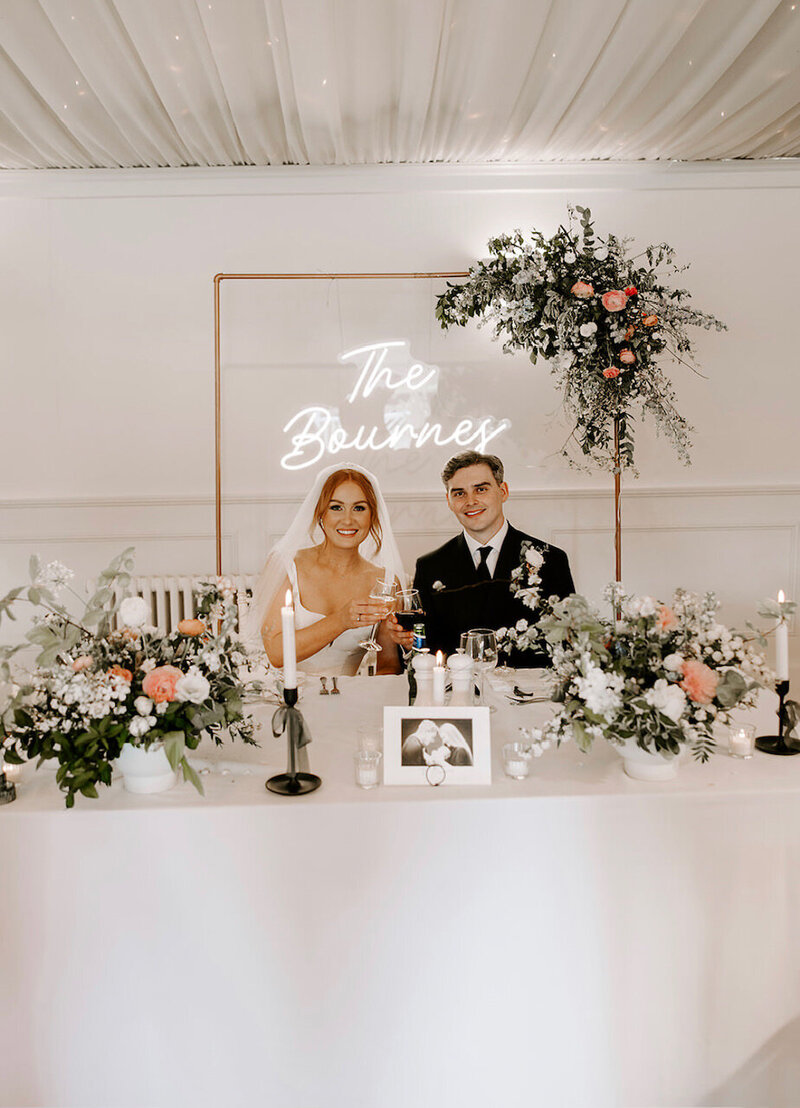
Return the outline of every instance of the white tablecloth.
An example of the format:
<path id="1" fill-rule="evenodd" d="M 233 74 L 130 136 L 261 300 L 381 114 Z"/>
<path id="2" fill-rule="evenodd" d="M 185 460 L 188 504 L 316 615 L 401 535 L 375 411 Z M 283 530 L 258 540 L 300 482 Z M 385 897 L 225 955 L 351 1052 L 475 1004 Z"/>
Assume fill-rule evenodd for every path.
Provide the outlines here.
<path id="1" fill-rule="evenodd" d="M 67 813 L 51 772 L 24 767 L 17 802 L 0 810 L 0 1048 L 2 1105 L 269 1105 L 278 1108 L 484 1108 L 488 1105 L 790 1105 L 800 1097 L 800 759 L 759 755 L 747 763 L 719 755 L 707 767 L 684 761 L 677 781 L 648 785 L 625 778 L 615 752 L 602 743 L 587 756 L 568 746 L 545 753 L 524 783 L 503 778 L 498 753 L 517 725 L 544 718 L 546 706 L 502 707 L 492 716 L 495 784 L 486 788 L 355 787 L 352 762 L 359 726 L 379 728 L 381 702 L 403 703 L 404 679 L 344 679 L 340 698 L 320 698 L 312 681 L 300 703 L 314 736 L 309 760 L 324 782 L 319 792 L 291 800 L 265 792 L 264 779 L 285 766 L 284 745 L 266 732 L 261 751 L 226 746 L 205 776 L 205 800 L 185 784 L 157 797 L 133 797 L 117 784 Z"/>

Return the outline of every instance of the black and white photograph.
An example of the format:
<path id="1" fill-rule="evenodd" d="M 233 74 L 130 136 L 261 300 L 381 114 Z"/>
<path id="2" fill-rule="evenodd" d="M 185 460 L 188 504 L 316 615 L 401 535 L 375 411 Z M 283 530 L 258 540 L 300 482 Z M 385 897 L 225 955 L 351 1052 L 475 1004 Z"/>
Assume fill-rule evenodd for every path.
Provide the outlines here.
<path id="1" fill-rule="evenodd" d="M 383 742 L 384 784 L 393 784 L 488 784 L 491 780 L 490 745 L 490 709 L 486 707 L 431 707 L 417 706 L 405 708 L 386 706 L 384 710 L 384 738 Z"/>

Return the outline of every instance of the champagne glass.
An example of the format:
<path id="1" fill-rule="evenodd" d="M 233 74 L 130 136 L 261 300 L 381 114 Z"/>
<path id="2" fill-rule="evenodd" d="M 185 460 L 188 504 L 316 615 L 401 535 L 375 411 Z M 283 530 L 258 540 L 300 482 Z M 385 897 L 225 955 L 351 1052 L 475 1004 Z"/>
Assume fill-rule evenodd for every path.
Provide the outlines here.
<path id="1" fill-rule="evenodd" d="M 369 599 L 385 606 L 387 616 L 392 609 L 396 590 L 396 583 L 392 580 L 378 579 L 369 594 Z M 376 640 L 378 624 L 374 623 L 372 627 L 368 638 L 358 644 L 366 650 L 380 651 L 382 648 Z"/>
<path id="2" fill-rule="evenodd" d="M 467 656 L 471 658 L 479 676 L 479 694 L 478 703 L 485 706 L 485 679 L 486 673 L 496 667 L 498 659 L 498 652 L 496 634 L 492 629 L 472 629 L 466 635 L 465 650 Z"/>

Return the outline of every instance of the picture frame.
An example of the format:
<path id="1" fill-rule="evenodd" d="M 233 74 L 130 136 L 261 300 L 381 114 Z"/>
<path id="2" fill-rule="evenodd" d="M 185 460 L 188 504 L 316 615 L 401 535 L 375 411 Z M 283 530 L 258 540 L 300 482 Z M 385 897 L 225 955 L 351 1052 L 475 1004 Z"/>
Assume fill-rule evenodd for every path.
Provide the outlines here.
<path id="1" fill-rule="evenodd" d="M 490 709 L 486 707 L 428 706 L 388 706 L 384 708 L 383 751 L 384 785 L 490 785 L 491 779 Z"/>

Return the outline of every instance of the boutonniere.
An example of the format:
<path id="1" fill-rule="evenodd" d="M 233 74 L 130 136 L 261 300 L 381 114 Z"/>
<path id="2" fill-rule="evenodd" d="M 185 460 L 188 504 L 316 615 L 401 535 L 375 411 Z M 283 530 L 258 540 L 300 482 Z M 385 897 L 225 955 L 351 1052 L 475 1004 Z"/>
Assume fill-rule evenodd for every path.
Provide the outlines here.
<path id="1" fill-rule="evenodd" d="M 537 549 L 531 541 L 525 541 L 521 547 L 521 557 L 520 564 L 511 573 L 510 592 L 529 608 L 536 609 L 541 597 L 541 582 L 540 571 L 544 563 L 544 556 L 541 551 Z"/>
<path id="2" fill-rule="evenodd" d="M 432 590 L 436 592 L 441 591 L 445 589 L 444 583 L 440 580 L 436 580 L 432 585 Z"/>

